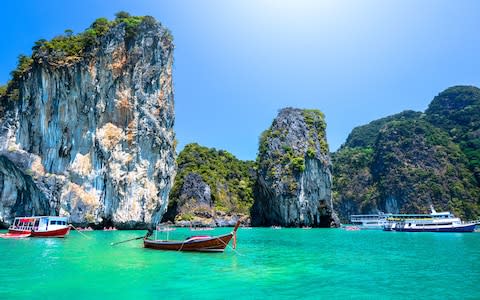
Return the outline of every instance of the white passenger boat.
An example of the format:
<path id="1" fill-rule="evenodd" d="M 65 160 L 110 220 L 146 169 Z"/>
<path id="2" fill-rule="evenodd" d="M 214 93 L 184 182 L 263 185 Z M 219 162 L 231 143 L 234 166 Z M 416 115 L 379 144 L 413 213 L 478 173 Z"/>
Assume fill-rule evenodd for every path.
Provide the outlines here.
<path id="1" fill-rule="evenodd" d="M 460 218 L 456 217 L 451 212 L 437 212 L 431 207 L 432 212 L 429 214 L 389 214 L 386 219 L 386 223 L 384 227 L 384 231 L 422 232 L 472 232 L 475 230 L 476 222 L 462 222 Z"/>
<path id="2" fill-rule="evenodd" d="M 386 224 L 386 219 L 389 214 L 384 214 L 382 211 L 378 214 L 353 215 L 350 216 L 350 223 L 360 229 L 383 229 Z"/>
<path id="3" fill-rule="evenodd" d="M 9 229 L 8 233 L 0 235 L 1 238 L 24 237 L 57 237 L 62 238 L 69 234 L 70 228 L 67 217 L 51 216 L 35 216 L 31 217 L 16 217 L 13 222 Z"/>

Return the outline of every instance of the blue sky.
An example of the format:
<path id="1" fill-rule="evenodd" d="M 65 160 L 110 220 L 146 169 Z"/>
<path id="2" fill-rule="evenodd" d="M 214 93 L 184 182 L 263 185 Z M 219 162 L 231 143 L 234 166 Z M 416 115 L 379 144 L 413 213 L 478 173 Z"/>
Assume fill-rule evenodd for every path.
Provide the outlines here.
<path id="1" fill-rule="evenodd" d="M 0 83 L 6 83 L 20 53 L 30 54 L 33 42 L 41 38 L 51 38 L 68 28 L 78 32 L 83 31 L 98 17 L 114 18 L 116 12 L 124 10 L 136 15 L 153 15 L 172 31 L 176 45 L 174 75 L 176 120 L 175 129 L 180 148 L 187 143 L 196 142 L 209 147 L 228 150 L 241 159 L 255 159 L 260 132 L 268 128 L 279 109 L 287 106 L 320 109 L 325 113 L 327 122 L 327 136 L 331 151 L 336 150 L 345 140 L 352 128 L 382 117 L 408 109 L 424 110 L 435 95 L 450 86 L 460 84 L 480 86 L 480 1 L 403 0 L 391 1 L 237 0 L 173 0 L 31 1 L 18 0 L 2 2 L 0 13 L 2 44 L 0 48 Z"/>

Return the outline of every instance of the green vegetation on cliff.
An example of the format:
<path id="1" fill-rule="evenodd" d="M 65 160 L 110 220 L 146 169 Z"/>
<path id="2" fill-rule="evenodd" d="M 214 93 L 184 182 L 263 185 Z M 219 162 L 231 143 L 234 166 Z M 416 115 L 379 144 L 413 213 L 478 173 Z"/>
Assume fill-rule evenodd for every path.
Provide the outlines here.
<path id="1" fill-rule="evenodd" d="M 121 11 L 116 14 L 116 18 L 111 21 L 105 18 L 98 18 L 83 32 L 75 34 L 70 29 L 66 29 L 63 35 L 56 36 L 50 40 L 42 39 L 37 40 L 32 48 L 32 56 L 20 55 L 18 58 L 18 63 L 16 69 L 11 72 L 12 79 L 5 86 L 0 89 L 0 98 L 3 102 L 7 99 L 12 100 L 18 100 L 19 94 L 19 82 L 21 78 L 27 74 L 35 62 L 39 63 L 46 62 L 54 66 L 67 64 L 75 62 L 90 54 L 89 50 L 94 47 L 99 45 L 102 37 L 110 30 L 117 25 L 124 24 L 125 28 L 125 40 L 127 44 L 135 37 L 138 27 L 143 23 L 154 25 L 158 22 L 151 16 L 131 16 L 129 13 Z M 172 43 L 172 36 L 168 30 L 164 33 L 164 38 Z"/>
<path id="2" fill-rule="evenodd" d="M 305 158 L 311 158 L 318 157 L 329 153 L 325 135 L 326 124 L 324 115 L 320 110 L 310 109 L 300 109 L 286 108 L 281 110 L 278 118 L 273 121 L 271 127 L 262 133 L 259 140 L 259 150 L 257 158 L 257 162 L 260 170 L 266 171 L 266 179 L 276 182 L 276 184 L 285 186 L 289 192 L 295 193 L 298 187 L 295 176 L 305 170 Z M 307 141 L 303 140 L 306 135 Z"/>
<path id="3" fill-rule="evenodd" d="M 326 128 L 325 116 L 320 110 L 312 109 L 305 109 L 301 111 L 307 126 L 309 134 L 308 139 L 308 148 L 307 153 L 309 157 L 313 157 L 315 153 L 315 146 L 318 141 L 320 145 L 321 152 L 325 154 L 329 152 L 328 144 L 325 136 Z"/>
<path id="4" fill-rule="evenodd" d="M 43 56 L 47 55 L 49 59 L 54 60 L 57 62 L 62 62 L 66 59 L 75 59 L 82 56 L 92 47 L 98 45 L 99 39 L 103 36 L 112 28 L 122 23 L 125 24 L 125 29 L 126 33 L 125 38 L 130 39 L 134 37 L 136 33 L 136 30 L 142 22 L 156 22 L 151 16 L 131 16 L 125 12 L 118 12 L 114 21 L 110 21 L 105 18 L 99 18 L 94 21 L 91 26 L 81 33 L 74 35 L 72 30 L 66 29 L 64 35 L 60 35 L 55 37 L 49 41 L 42 39 L 37 41 L 32 49 L 33 51 L 32 57 Z"/>
<path id="5" fill-rule="evenodd" d="M 447 131 L 458 144 L 469 160 L 468 164 L 469 168 L 473 171 L 480 186 L 480 89 L 472 86 L 454 86 L 442 92 L 437 96 L 433 100 L 426 111 L 427 119 L 434 125 Z"/>
<path id="6" fill-rule="evenodd" d="M 204 147 L 195 143 L 186 145 L 177 158 L 178 169 L 173 188 L 170 194 L 169 206 L 173 206 L 175 202 L 179 199 L 185 176 L 191 173 L 195 173 L 201 176 L 203 180 L 210 186 L 212 198 L 216 210 L 229 213 L 234 212 L 239 213 L 248 214 L 253 202 L 253 193 L 252 189 L 255 178 L 254 161 L 241 161 L 227 151 Z"/>
<path id="7" fill-rule="evenodd" d="M 428 212 L 431 203 L 439 210 L 449 210 L 466 219 L 474 219 L 480 215 L 480 187 L 472 172 L 475 168 L 475 153 L 479 148 L 475 143 L 475 134 L 479 132 L 478 89 L 470 87 L 455 87 L 447 90 L 435 98 L 425 114 L 409 111 L 383 118 L 353 129 L 346 142 L 333 156 L 334 174 L 334 197 L 335 207 L 345 222 L 350 214 L 371 213 L 379 210 L 389 212 Z"/>
<path id="8" fill-rule="evenodd" d="M 346 218 L 351 214 L 355 214 L 359 212 L 368 212 L 374 210 L 374 204 L 370 202 L 377 194 L 376 186 L 373 183 L 370 167 L 372 163 L 374 149 L 371 147 L 344 147 L 332 155 L 333 173 L 333 197 L 335 205 L 335 209 L 340 212 L 340 217 Z"/>
<path id="9" fill-rule="evenodd" d="M 366 125 L 355 127 L 349 135 L 346 142 L 344 146 L 349 147 L 372 147 L 375 143 L 379 132 L 388 122 L 396 120 L 411 120 L 419 118 L 422 114 L 420 112 L 410 111 L 405 111 L 400 113 L 373 121 Z"/>
<path id="10" fill-rule="evenodd" d="M 0 98 L 1 98 L 6 95 L 7 89 L 7 85 L 1 85 L 0 88 Z"/>
<path id="11" fill-rule="evenodd" d="M 374 155 L 372 169 L 373 180 L 378 183 L 379 195 L 382 200 L 386 202 L 384 207 L 389 207 L 388 198 L 396 199 L 398 207 L 407 212 L 427 211 L 431 203 L 440 210 L 451 210 L 458 215 L 468 219 L 476 218 L 480 213 L 477 201 L 480 194 L 474 178 L 467 167 L 467 160 L 457 144 L 452 141 L 446 132 L 421 119 L 414 121 L 394 121 L 386 126 L 380 133 L 377 143 L 377 148 Z"/>

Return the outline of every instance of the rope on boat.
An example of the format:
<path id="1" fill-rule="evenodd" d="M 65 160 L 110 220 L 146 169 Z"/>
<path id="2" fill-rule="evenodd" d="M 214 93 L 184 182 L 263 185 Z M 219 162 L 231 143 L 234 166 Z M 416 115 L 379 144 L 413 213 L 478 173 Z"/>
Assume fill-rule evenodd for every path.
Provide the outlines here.
<path id="1" fill-rule="evenodd" d="M 70 224 L 70 226 L 83 236 L 88 239 L 90 239 L 92 238 L 88 236 L 79 230 L 74 225 Z"/>
<path id="2" fill-rule="evenodd" d="M 112 243 L 109 245 L 113 246 L 123 243 L 131 241 L 145 238 L 145 236 L 141 236 L 139 237 L 138 237 L 122 241 L 118 242 Z"/>
<path id="3" fill-rule="evenodd" d="M 184 242 L 183 240 L 181 247 L 180 246 L 179 250 L 176 251 L 181 251 L 182 250 L 184 245 L 187 240 L 185 240 Z"/>
<path id="4" fill-rule="evenodd" d="M 231 247 L 229 248 L 237 254 L 237 255 L 242 256 L 246 256 L 242 254 L 237 250 L 228 244 L 227 245 L 224 241 L 217 237 L 216 239 L 222 242 L 226 247 Z"/>

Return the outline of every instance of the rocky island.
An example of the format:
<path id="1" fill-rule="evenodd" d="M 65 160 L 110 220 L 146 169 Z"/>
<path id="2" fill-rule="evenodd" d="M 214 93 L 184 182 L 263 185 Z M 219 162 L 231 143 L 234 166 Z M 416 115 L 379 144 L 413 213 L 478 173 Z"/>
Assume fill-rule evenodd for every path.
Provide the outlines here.
<path id="1" fill-rule="evenodd" d="M 333 210 L 331 193 L 332 189 L 332 181 L 331 164 L 325 132 L 326 126 L 323 114 L 317 110 L 306 110 L 291 108 L 286 108 L 279 111 L 270 128 L 263 133 L 259 141 L 258 168 L 257 180 L 254 188 L 255 196 L 255 202 L 252 208 L 252 224 L 256 226 L 263 226 L 278 225 L 291 227 L 306 226 L 325 227 L 338 226 L 339 222 Z"/>
<path id="2" fill-rule="evenodd" d="M 122 228 L 140 228 L 147 223 L 159 221 L 167 207 L 168 196 L 175 174 L 174 100 L 172 84 L 173 44 L 171 33 L 152 17 L 134 17 L 122 12 L 112 21 L 102 18 L 96 20 L 85 32 L 75 35 L 69 30 L 49 41 L 41 40 L 36 42 L 31 56 L 22 56 L 10 82 L 1 89 L 0 134 L 0 221 L 8 224 L 16 215 L 66 215 L 73 224 L 113 225 Z"/>

